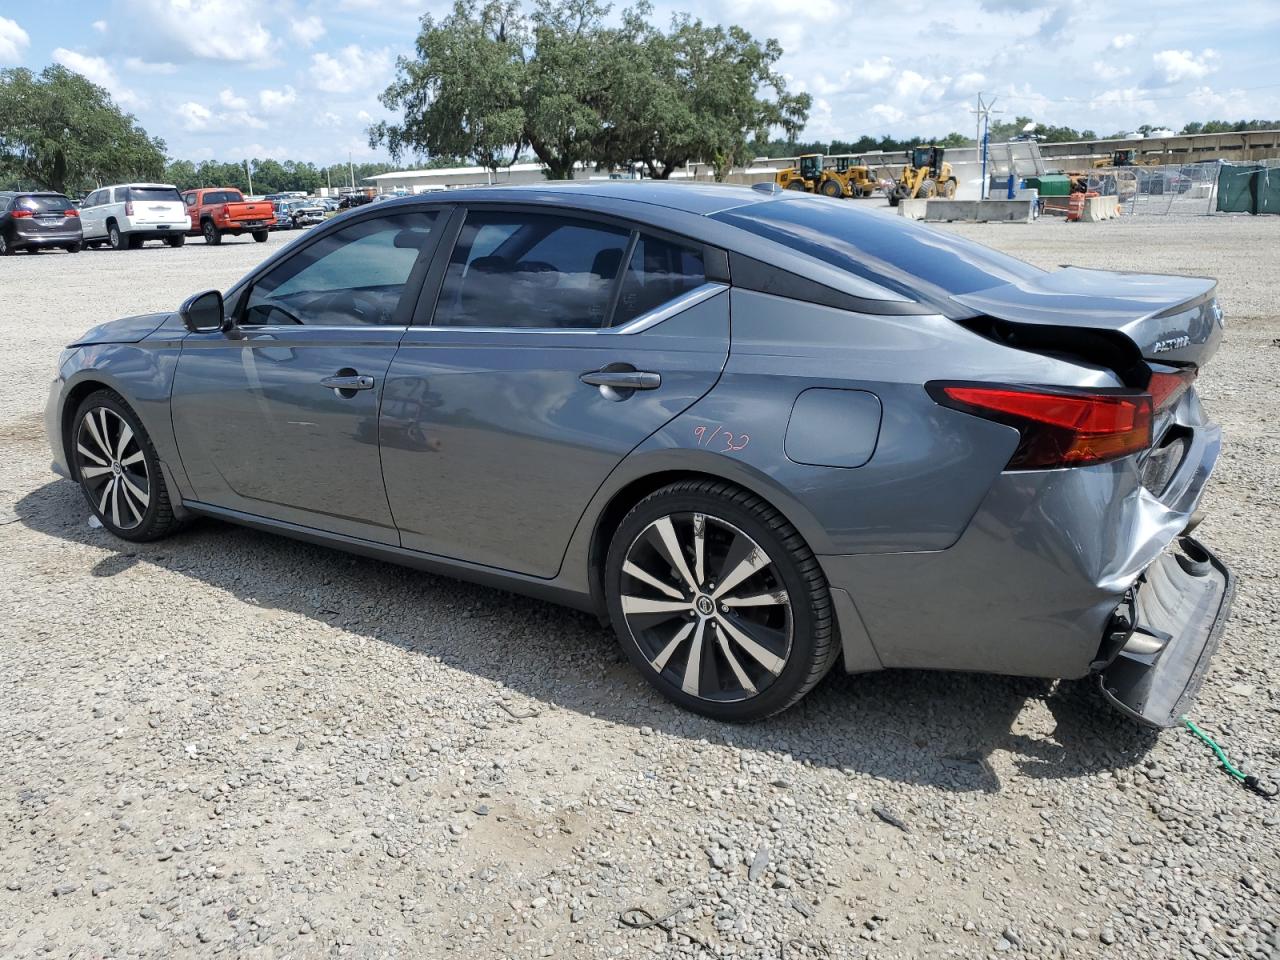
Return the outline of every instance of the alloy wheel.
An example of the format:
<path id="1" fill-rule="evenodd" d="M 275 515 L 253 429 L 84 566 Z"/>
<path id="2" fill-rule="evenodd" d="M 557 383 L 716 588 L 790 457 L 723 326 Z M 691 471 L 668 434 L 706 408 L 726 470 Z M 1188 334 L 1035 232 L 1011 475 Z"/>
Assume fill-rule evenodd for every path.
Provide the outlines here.
<path id="1" fill-rule="evenodd" d="M 658 518 L 643 529 L 629 547 L 622 568 L 621 609 L 633 641 L 652 668 L 690 696 L 717 702 L 735 702 L 757 696 L 782 674 L 791 651 L 793 624 L 791 602 L 775 562 L 753 539 L 731 523 L 705 513 L 678 513 Z"/>
<path id="2" fill-rule="evenodd" d="M 151 480 L 144 452 L 139 439 L 130 425 L 115 411 L 106 407 L 93 407 L 83 414 L 76 436 L 77 468 L 81 481 L 100 515 L 119 530 L 130 530 L 142 524 L 151 498 Z"/>

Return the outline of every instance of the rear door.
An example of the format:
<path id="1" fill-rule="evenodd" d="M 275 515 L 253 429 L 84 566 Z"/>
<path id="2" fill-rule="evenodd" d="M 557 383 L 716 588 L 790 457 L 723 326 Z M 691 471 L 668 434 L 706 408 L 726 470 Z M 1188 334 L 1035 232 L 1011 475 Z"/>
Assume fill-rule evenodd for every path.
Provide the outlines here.
<path id="1" fill-rule="evenodd" d="M 629 225 L 602 219 L 509 207 L 478 206 L 455 216 L 456 241 L 435 269 L 443 275 L 433 313 L 428 294 L 388 372 L 380 422 L 383 467 L 389 502 L 405 547 L 545 578 L 556 575 L 570 536 L 591 496 L 625 455 L 713 387 L 727 359 L 729 339 L 728 287 L 706 280 L 708 260 L 721 254 L 677 238 L 638 233 Z"/>
<path id="2" fill-rule="evenodd" d="M 257 276 L 231 306 L 237 323 L 228 333 L 190 334 L 185 338 L 172 391 L 173 424 L 184 468 L 201 502 L 250 515 L 261 516 L 381 543 L 399 543 L 384 492 L 379 458 L 377 417 L 388 367 L 410 318 L 435 243 L 437 211 L 403 210 L 358 218 L 301 245 Z"/>

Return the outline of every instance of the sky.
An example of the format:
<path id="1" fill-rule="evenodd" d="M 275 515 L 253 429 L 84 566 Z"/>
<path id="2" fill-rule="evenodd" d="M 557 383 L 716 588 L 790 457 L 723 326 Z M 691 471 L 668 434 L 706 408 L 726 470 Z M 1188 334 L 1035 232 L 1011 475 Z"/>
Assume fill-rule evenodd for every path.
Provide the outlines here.
<path id="1" fill-rule="evenodd" d="M 741 25 L 758 38 L 776 37 L 786 53 L 778 65 L 793 90 L 807 91 L 815 98 L 804 140 L 855 139 L 862 134 L 927 135 L 974 131 L 976 96 L 994 102 L 995 120 L 1025 115 L 1039 122 L 1109 133 L 1146 124 L 1176 128 L 1193 119 L 1280 119 L 1280 80 L 1272 68 L 1280 49 L 1280 0 L 1159 0 L 964 0 L 867 4 L 817 0 L 687 0 L 682 5 L 654 2 L 654 21 L 665 24 L 677 8 L 713 23 Z M 376 99 L 394 74 L 396 57 L 411 53 L 421 14 L 444 15 L 451 3 L 436 0 L 0 0 L 0 67 L 64 64 L 101 85 L 177 158 L 235 160 L 247 157 L 306 160 L 320 164 L 384 158 L 384 151 L 369 148 L 365 129 L 390 115 Z"/>

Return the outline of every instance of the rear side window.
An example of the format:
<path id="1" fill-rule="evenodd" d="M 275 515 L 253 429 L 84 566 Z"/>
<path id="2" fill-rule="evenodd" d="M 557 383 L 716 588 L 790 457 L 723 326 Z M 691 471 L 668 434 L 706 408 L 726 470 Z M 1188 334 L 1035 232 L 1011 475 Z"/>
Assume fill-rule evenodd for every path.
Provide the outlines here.
<path id="1" fill-rule="evenodd" d="M 148 187 L 128 187 L 125 199 L 135 202 L 182 202 L 182 199 L 176 188 Z"/>
<path id="2" fill-rule="evenodd" d="M 615 287 L 630 238 L 630 230 L 605 224 L 541 213 L 470 211 L 457 240 L 438 299 L 433 323 L 440 326 L 590 329 L 604 326 Z"/>
<path id="3" fill-rule="evenodd" d="M 16 203 L 14 207 L 27 210 L 37 215 L 44 214 L 50 214 L 63 215 L 74 207 L 73 203 L 65 196 L 57 195 L 37 195 L 22 197 Z"/>
<path id="4" fill-rule="evenodd" d="M 622 325 L 705 283 L 705 270 L 701 248 L 640 234 L 624 277 L 616 310 L 612 322 L 613 327 Z"/>
<path id="5" fill-rule="evenodd" d="M 904 218 L 857 209 L 853 205 L 822 198 L 789 198 L 757 203 L 716 214 L 712 217 L 837 267 L 901 295 L 941 306 L 952 295 L 961 295 L 1042 275 L 1044 271 L 977 243 L 925 227 Z"/>
<path id="6" fill-rule="evenodd" d="M 242 198 L 240 194 L 232 191 L 211 191 L 204 194 L 204 204 L 217 204 L 233 202 L 239 202 Z"/>

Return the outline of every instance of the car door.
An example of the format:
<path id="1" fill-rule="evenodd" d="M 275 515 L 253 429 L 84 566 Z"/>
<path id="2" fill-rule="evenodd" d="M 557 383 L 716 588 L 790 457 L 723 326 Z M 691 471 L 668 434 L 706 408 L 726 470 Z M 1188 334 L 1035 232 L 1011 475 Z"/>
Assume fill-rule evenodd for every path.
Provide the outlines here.
<path id="1" fill-rule="evenodd" d="M 188 335 L 183 344 L 172 394 L 173 423 L 184 467 L 200 502 L 246 514 L 262 516 L 382 543 L 398 543 L 384 491 L 379 460 L 377 418 L 386 371 L 409 321 L 436 238 L 437 210 L 402 210 L 357 218 L 306 242 L 266 268 L 227 302 L 235 324 L 226 332 Z"/>
<path id="2" fill-rule="evenodd" d="M 388 373 L 380 423 L 384 475 L 390 506 L 405 547 L 540 577 L 556 575 L 570 536 L 591 496 L 623 456 L 713 387 L 728 357 L 729 331 L 727 286 L 707 280 L 707 264 L 724 255 L 697 244 L 636 230 L 608 220 L 522 209 L 479 206 L 455 215 L 456 242 L 440 255 L 442 279 L 429 324 L 410 326 Z"/>
<path id="3" fill-rule="evenodd" d="M 106 191 L 98 190 L 91 193 L 86 199 L 80 211 L 81 216 L 82 234 L 85 239 L 96 238 L 102 235 L 102 205 Z"/>

